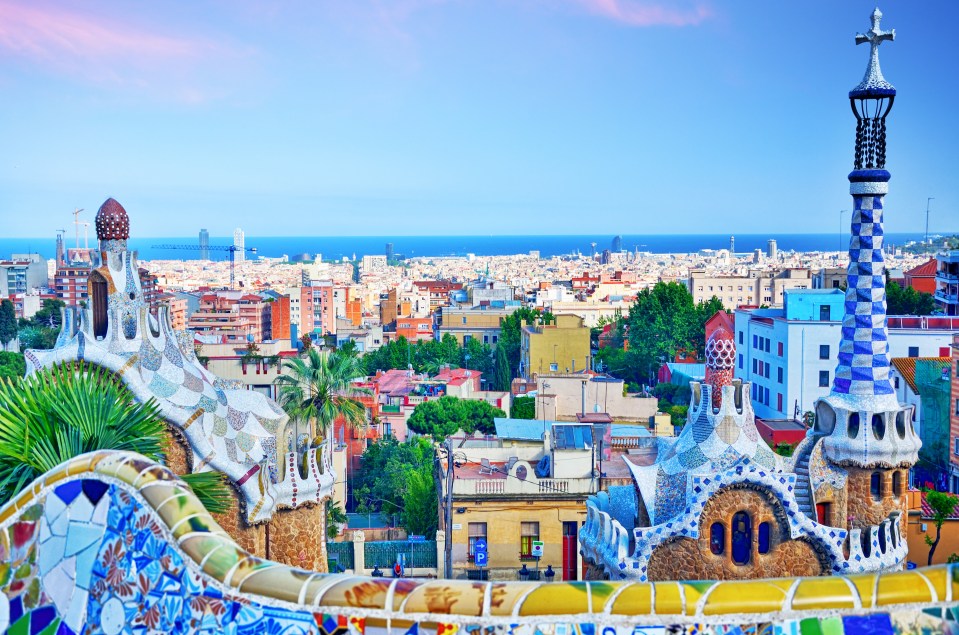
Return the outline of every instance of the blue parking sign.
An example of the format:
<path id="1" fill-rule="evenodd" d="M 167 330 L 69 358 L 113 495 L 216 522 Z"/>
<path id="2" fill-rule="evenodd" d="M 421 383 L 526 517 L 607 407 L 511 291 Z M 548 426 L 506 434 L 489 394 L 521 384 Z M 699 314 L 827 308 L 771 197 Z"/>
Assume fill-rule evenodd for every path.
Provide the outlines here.
<path id="1" fill-rule="evenodd" d="M 474 555 L 474 561 L 476 565 L 482 567 L 487 565 L 488 561 L 488 556 L 486 551 L 481 551 L 477 550 Z"/>

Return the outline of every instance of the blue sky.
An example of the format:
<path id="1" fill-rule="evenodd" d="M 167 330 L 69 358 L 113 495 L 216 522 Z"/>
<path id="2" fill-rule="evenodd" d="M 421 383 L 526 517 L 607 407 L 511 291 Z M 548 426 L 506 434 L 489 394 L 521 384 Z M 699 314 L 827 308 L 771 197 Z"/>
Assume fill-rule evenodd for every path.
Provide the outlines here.
<path id="1" fill-rule="evenodd" d="M 249 235 L 305 235 L 834 232 L 841 209 L 850 208 L 846 175 L 851 170 L 855 122 L 845 95 L 865 71 L 868 48 L 854 45 L 854 33 L 868 29 L 871 2 L 776 2 L 700 0 L 310 0 L 267 3 L 241 0 L 167 2 L 0 0 L 0 221 L 6 236 L 47 236 L 70 224 L 74 207 L 85 208 L 87 221 L 105 197 L 114 196 L 130 211 L 133 232 L 140 236 L 192 236 L 201 226 L 222 237 L 241 225 Z M 933 196 L 932 231 L 959 230 L 957 89 L 954 3 L 897 1 L 884 4 L 883 28 L 897 28 L 897 40 L 881 46 L 882 71 L 900 92 L 889 122 L 887 231 L 922 231 L 927 196 Z"/>

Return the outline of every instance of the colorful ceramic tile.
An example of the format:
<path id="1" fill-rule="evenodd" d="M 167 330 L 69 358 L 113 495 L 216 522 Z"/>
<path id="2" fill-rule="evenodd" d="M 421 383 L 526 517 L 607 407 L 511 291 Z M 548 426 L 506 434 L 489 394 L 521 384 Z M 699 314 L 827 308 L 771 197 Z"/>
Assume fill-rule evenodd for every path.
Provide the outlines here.
<path id="1" fill-rule="evenodd" d="M 453 614 L 468 616 L 478 616 L 482 614 L 485 591 L 489 584 L 455 580 L 433 580 L 422 584 L 409 595 L 402 607 L 402 613 Z"/>
<path id="2" fill-rule="evenodd" d="M 524 616 L 553 615 L 558 613 L 575 614 L 585 613 L 589 611 L 588 586 L 586 582 L 566 582 L 561 584 L 545 584 L 537 586 L 523 601 L 518 614 Z"/>
<path id="3" fill-rule="evenodd" d="M 846 581 L 840 578 L 825 578 L 810 578 L 801 580 L 794 594 L 791 606 L 792 610 L 853 609 L 856 604 L 852 591 Z"/>
<path id="4" fill-rule="evenodd" d="M 729 581 L 718 583 L 708 592 L 703 609 L 703 615 L 712 615 L 754 613 L 774 613 L 782 611 L 789 589 L 794 583 L 792 579 L 779 581 L 775 580 L 740 582 L 736 581 Z"/>

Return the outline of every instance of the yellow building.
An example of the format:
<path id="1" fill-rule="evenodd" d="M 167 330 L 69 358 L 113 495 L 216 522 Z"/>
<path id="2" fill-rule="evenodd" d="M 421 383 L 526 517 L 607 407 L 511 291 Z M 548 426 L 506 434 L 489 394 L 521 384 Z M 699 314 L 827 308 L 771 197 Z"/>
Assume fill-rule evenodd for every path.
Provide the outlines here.
<path id="1" fill-rule="evenodd" d="M 575 315 L 560 315 L 555 317 L 555 323 L 548 325 L 533 325 L 523 324 L 521 332 L 521 350 L 520 375 L 527 379 L 536 374 L 554 372 L 576 372 L 589 368 L 590 354 L 590 329 L 585 326 L 583 318 Z"/>
<path id="2" fill-rule="evenodd" d="M 515 307 L 505 308 L 477 307 L 468 308 L 452 307 L 441 307 L 439 311 L 437 322 L 437 336 L 439 340 L 447 333 L 453 335 L 462 346 L 468 339 L 474 339 L 495 348 L 501 331 L 501 321 L 516 311 Z"/>

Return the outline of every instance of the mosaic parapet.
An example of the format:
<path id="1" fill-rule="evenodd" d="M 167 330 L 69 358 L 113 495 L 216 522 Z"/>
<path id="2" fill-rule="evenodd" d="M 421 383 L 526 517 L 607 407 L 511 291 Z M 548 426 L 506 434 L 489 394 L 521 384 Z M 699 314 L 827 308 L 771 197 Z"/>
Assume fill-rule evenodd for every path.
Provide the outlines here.
<path id="1" fill-rule="evenodd" d="M 226 381 L 209 372 L 197 359 L 190 335 L 172 328 L 168 308 L 162 306 L 154 319 L 143 300 L 135 252 L 126 250 L 125 241 L 103 241 L 92 276 L 101 277 L 107 292 L 106 319 L 97 329 L 93 305 L 96 301 L 92 293 L 89 306 L 63 310 L 63 326 L 54 349 L 49 351 L 27 350 L 28 374 L 60 363 L 82 361 L 102 366 L 116 374 L 139 401 L 156 400 L 163 416 L 187 442 L 194 459 L 191 469 L 195 472 L 214 470 L 225 474 L 237 488 L 247 522 L 255 524 L 270 519 L 276 510 L 318 503 L 331 495 L 335 478 L 329 441 L 317 448 L 307 448 L 305 458 L 294 446 L 289 418 L 277 404 L 260 393 L 244 389 L 238 382 Z"/>
<path id="2" fill-rule="evenodd" d="M 269 632 L 274 633 L 393 632 L 453 632 L 447 630 L 484 628 L 512 632 L 524 623 L 565 632 L 588 625 L 629 629 L 680 624 L 722 625 L 828 619 L 855 620 L 875 618 L 887 624 L 898 615 L 944 630 L 959 605 L 954 599 L 959 588 L 959 567 L 942 566 L 897 573 L 725 582 L 489 582 L 371 578 L 313 573 L 259 559 L 240 549 L 206 512 L 186 485 L 167 469 L 132 453 L 100 452 L 81 456 L 49 472 L 0 511 L 0 628 L 29 633 L 126 632 Z"/>

